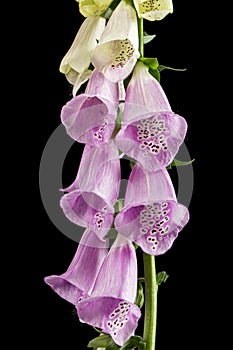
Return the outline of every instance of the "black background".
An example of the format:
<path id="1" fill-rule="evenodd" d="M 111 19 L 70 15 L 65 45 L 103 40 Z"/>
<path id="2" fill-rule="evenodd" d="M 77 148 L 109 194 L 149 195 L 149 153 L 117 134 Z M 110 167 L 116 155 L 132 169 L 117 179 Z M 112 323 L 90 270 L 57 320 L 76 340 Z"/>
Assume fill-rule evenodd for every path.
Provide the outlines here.
<path id="1" fill-rule="evenodd" d="M 23 145 L 21 153 L 26 157 L 17 164 L 17 171 L 23 177 L 18 205 L 22 215 L 16 226 L 20 228 L 22 233 L 19 246 L 16 242 L 17 256 L 14 271 L 14 278 L 17 282 L 17 320 L 13 322 L 18 333 L 17 342 L 32 349 L 36 346 L 40 347 L 85 349 L 89 340 L 98 334 L 90 327 L 79 322 L 72 305 L 57 296 L 43 281 L 44 277 L 51 274 L 60 274 L 66 270 L 77 248 L 77 244 L 57 230 L 47 215 L 40 197 L 39 184 L 39 169 L 42 152 L 48 139 L 60 122 L 60 109 L 71 97 L 72 88 L 58 69 L 61 60 L 69 48 L 84 18 L 80 14 L 75 0 L 44 0 L 27 8 L 29 14 L 23 28 L 22 39 L 23 61 L 18 95 L 25 114 L 22 125 L 27 141 Z M 194 176 L 194 193 L 189 207 L 190 221 L 182 231 L 171 249 L 164 255 L 156 258 L 157 271 L 166 270 L 169 276 L 167 282 L 160 286 L 158 297 L 158 317 L 156 350 L 168 350 L 171 346 L 180 350 L 191 348 L 208 347 L 213 341 L 211 326 L 216 312 L 216 306 L 213 302 L 216 281 L 214 264 L 215 244 L 209 222 L 207 201 L 210 201 L 212 189 L 208 174 L 211 165 L 213 149 L 207 140 L 211 129 L 212 104 L 216 97 L 214 71 L 216 67 L 213 61 L 216 56 L 216 43 L 220 41 L 220 37 L 213 38 L 212 14 L 207 7 L 197 8 L 196 1 L 174 0 L 174 13 L 167 16 L 162 22 L 152 22 L 144 21 L 144 30 L 150 34 L 156 34 L 156 38 L 145 46 L 145 56 L 158 58 L 160 64 L 178 68 L 188 68 L 185 72 L 165 71 L 161 73 L 161 83 L 168 97 L 173 110 L 181 115 L 187 120 L 188 130 L 185 142 L 191 157 L 196 159 L 193 164 Z M 64 184 L 69 185 L 74 178 L 83 147 L 75 144 L 68 155 L 64 168 Z M 142 276 L 142 256 L 138 250 L 139 272 Z M 142 319 L 136 334 L 142 335 Z M 171 172 L 175 181 L 176 175 L 175 170 Z M 127 176 L 127 167 L 123 170 Z M 17 161 L 17 153 L 13 156 Z M 214 110 L 217 114 L 217 104 Z M 22 92 L 22 86 L 26 86 Z"/>

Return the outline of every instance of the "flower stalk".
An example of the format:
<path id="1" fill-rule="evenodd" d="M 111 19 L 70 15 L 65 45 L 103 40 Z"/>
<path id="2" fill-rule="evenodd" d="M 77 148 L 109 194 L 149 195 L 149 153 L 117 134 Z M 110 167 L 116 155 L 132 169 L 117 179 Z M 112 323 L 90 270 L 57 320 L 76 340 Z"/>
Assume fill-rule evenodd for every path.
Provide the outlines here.
<path id="1" fill-rule="evenodd" d="M 156 333 L 157 313 L 157 294 L 158 288 L 156 280 L 156 272 L 155 257 L 146 253 L 143 253 L 144 270 L 145 286 L 145 306 L 144 327 L 144 331 L 143 338 L 146 344 L 145 350 L 155 350 Z"/>
<path id="2" fill-rule="evenodd" d="M 144 38 L 143 40 L 144 35 L 143 22 L 143 18 L 138 18 L 138 25 L 139 41 L 139 47 L 140 57 L 143 57 L 144 55 Z"/>
<path id="3" fill-rule="evenodd" d="M 144 272 L 145 284 L 145 306 L 144 325 L 143 338 L 145 342 L 145 350 L 154 350 L 155 348 L 156 333 L 157 313 L 157 293 L 158 287 L 156 281 L 156 272 L 155 257 L 144 252 L 143 253 Z M 144 37 L 143 22 L 143 18 L 139 18 L 138 21 L 139 45 L 139 51 L 142 58 L 144 55 L 144 42 L 143 35 Z"/>

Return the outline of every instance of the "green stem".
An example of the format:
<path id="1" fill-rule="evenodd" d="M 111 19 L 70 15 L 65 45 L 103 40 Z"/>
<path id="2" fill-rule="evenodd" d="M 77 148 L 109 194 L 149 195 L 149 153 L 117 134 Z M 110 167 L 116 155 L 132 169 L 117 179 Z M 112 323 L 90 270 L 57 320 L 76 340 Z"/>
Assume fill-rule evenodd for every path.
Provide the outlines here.
<path id="1" fill-rule="evenodd" d="M 143 23 L 143 18 L 138 18 L 138 25 L 139 41 L 139 51 L 142 58 L 144 55 L 144 42 L 143 38 L 144 34 Z"/>
<path id="2" fill-rule="evenodd" d="M 155 260 L 154 256 L 149 255 L 143 252 L 144 267 L 145 289 L 145 307 L 144 328 L 144 332 L 143 337 L 146 344 L 145 350 L 155 350 L 156 331 L 157 313 L 157 292 L 158 288 L 156 280 L 156 273 Z M 144 43 L 143 36 L 144 38 L 143 22 L 143 18 L 139 18 L 138 21 L 139 46 L 139 51 L 142 58 L 144 55 Z"/>
<path id="3" fill-rule="evenodd" d="M 156 281 L 156 276 L 155 257 L 147 254 L 143 252 L 144 266 L 145 288 L 145 309 L 144 328 L 144 332 L 143 337 L 146 344 L 145 350 L 155 350 L 156 331 L 157 313 L 157 293 L 158 287 Z"/>

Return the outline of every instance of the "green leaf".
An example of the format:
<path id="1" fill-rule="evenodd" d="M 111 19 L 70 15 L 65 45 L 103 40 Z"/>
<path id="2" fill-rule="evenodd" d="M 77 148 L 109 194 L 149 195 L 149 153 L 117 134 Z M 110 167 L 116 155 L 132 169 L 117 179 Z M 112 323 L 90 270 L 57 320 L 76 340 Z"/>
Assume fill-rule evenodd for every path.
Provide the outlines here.
<path id="1" fill-rule="evenodd" d="M 145 64 L 145 65 L 154 70 L 158 68 L 159 64 L 157 58 L 153 58 L 141 57 L 139 60 Z"/>
<path id="2" fill-rule="evenodd" d="M 112 340 L 110 335 L 103 335 L 99 336 L 93 339 L 88 343 L 87 347 L 90 348 L 96 348 L 100 347 L 105 348 L 109 345 Z"/>
<path id="3" fill-rule="evenodd" d="M 160 82 L 160 73 L 158 69 L 153 69 L 149 68 L 149 73 L 156 79 L 157 79 L 158 82 Z"/>
<path id="4" fill-rule="evenodd" d="M 166 69 L 176 71 L 185 71 L 188 69 L 186 68 L 181 69 L 179 68 L 173 68 L 168 66 L 160 65 L 159 64 L 158 69 L 160 73 L 161 71 Z"/>
<path id="5" fill-rule="evenodd" d="M 154 34 L 155 35 L 150 35 L 145 32 L 144 31 L 143 39 L 143 43 L 146 44 L 153 40 L 154 39 L 156 35 Z"/>
<path id="6" fill-rule="evenodd" d="M 122 350 L 131 350 L 135 348 L 136 347 L 140 350 L 144 350 L 145 348 L 145 343 L 142 338 L 143 337 L 137 336 L 133 336 L 119 349 Z"/>
<path id="7" fill-rule="evenodd" d="M 156 281 L 158 286 L 162 284 L 160 283 L 165 283 L 167 279 L 169 276 L 165 271 L 163 271 L 159 272 L 156 276 Z"/>
<path id="8" fill-rule="evenodd" d="M 167 169 L 171 169 L 173 167 L 184 166 L 189 165 L 195 161 L 195 159 L 193 159 L 190 161 L 181 161 L 174 159 L 167 167 Z"/>
<path id="9" fill-rule="evenodd" d="M 143 287 L 142 282 L 141 280 L 138 280 L 137 291 L 136 298 L 134 303 L 140 308 L 142 308 L 142 307 L 144 303 L 144 291 Z"/>

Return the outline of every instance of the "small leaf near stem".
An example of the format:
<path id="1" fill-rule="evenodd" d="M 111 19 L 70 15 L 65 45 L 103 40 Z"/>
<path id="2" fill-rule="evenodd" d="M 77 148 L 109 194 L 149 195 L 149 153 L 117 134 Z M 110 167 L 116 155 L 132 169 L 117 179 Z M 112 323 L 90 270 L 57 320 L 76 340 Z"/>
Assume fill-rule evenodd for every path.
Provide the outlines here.
<path id="1" fill-rule="evenodd" d="M 167 167 L 167 169 L 171 169 L 173 167 L 184 166 L 189 165 L 195 161 L 195 159 L 193 159 L 190 161 L 180 161 L 176 159 L 174 159 Z"/>

